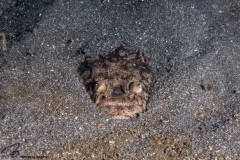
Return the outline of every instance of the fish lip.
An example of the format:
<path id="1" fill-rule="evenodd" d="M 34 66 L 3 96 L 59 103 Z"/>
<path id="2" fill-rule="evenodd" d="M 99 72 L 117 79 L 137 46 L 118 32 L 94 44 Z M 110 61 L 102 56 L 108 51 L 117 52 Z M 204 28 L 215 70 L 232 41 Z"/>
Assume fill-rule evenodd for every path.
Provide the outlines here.
<path id="1" fill-rule="evenodd" d="M 111 100 L 107 100 L 96 105 L 100 107 L 100 108 L 102 107 L 109 106 L 113 106 L 126 107 L 130 107 L 138 104 L 135 102 L 133 102 L 129 100 L 115 99 L 109 99 Z"/>
<path id="2" fill-rule="evenodd" d="M 133 113 L 135 114 L 123 115 L 113 115 L 112 118 L 117 119 L 128 119 L 137 118 L 139 115 L 139 113 Z"/>
<path id="3" fill-rule="evenodd" d="M 110 99 L 112 100 L 105 101 L 98 104 L 97 107 L 113 118 L 116 119 L 129 119 L 137 117 L 142 110 L 137 104 L 137 102 L 133 101 L 133 102 L 129 100 L 122 100 Z"/>
<path id="4" fill-rule="evenodd" d="M 109 105 L 110 106 L 118 106 L 127 107 L 132 106 L 132 103 L 130 102 L 116 102 L 112 101 L 114 102 L 110 101 L 111 102 L 106 101 L 108 102 L 103 103 L 103 106 Z"/>

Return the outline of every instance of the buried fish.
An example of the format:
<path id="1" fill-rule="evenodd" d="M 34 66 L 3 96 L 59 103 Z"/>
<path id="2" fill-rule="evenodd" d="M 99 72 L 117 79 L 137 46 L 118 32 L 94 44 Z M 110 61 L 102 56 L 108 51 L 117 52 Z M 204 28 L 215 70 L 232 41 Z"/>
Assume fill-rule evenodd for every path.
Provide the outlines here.
<path id="1" fill-rule="evenodd" d="M 151 81 L 152 73 L 146 56 L 142 53 L 131 50 L 127 45 L 122 43 L 115 51 L 107 53 L 103 55 L 97 55 L 93 57 L 86 56 L 84 62 L 80 63 L 79 71 L 87 90 L 89 93 L 92 100 L 96 104 L 98 108 L 114 118 L 119 119 L 128 119 L 132 118 L 137 117 L 139 113 L 143 112 L 146 108 L 146 103 L 148 99 L 148 93 Z"/>

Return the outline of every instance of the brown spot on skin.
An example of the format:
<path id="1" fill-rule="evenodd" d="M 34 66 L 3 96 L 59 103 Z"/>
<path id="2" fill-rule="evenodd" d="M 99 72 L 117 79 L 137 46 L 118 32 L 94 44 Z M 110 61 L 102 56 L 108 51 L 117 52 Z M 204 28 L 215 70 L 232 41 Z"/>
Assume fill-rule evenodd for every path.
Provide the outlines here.
<path id="1" fill-rule="evenodd" d="M 89 57 L 86 57 L 84 62 L 81 63 L 79 68 L 80 74 L 89 93 L 92 100 L 96 104 L 98 108 L 114 118 L 119 119 L 127 119 L 134 118 L 146 109 L 146 102 L 148 98 L 148 92 L 150 85 L 152 76 L 150 67 L 146 56 L 142 53 L 137 53 L 132 50 L 127 46 L 125 44 L 121 44 L 115 51 L 102 55 L 94 56 L 93 58 Z"/>

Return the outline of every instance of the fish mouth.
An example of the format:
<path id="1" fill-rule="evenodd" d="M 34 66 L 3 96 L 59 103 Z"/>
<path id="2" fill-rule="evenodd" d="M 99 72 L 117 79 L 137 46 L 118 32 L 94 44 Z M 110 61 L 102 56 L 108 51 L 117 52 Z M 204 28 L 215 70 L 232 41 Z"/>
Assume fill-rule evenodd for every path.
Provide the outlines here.
<path id="1" fill-rule="evenodd" d="M 124 100 L 125 101 L 119 100 L 109 100 L 104 102 L 103 102 L 97 105 L 98 108 L 102 110 L 107 114 L 111 116 L 116 119 L 130 119 L 138 116 L 140 112 L 144 111 L 143 110 L 142 107 L 141 107 L 135 102 Z"/>
<path id="2" fill-rule="evenodd" d="M 131 102 L 115 102 L 109 101 L 111 102 L 106 102 L 102 105 L 115 106 L 120 106 L 125 107 L 129 107 L 133 105 Z"/>

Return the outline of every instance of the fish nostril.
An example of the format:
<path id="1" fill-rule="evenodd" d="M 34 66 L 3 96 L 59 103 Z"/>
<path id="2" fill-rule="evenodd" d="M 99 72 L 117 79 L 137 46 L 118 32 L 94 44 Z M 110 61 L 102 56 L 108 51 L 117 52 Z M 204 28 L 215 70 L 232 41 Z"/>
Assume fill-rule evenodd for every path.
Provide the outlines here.
<path id="1" fill-rule="evenodd" d="M 125 94 L 125 92 L 122 86 L 116 86 L 118 87 L 114 87 L 112 93 L 112 95 L 120 95 Z"/>
<path id="2" fill-rule="evenodd" d="M 102 96 L 101 99 L 101 100 L 105 100 L 106 98 L 106 96 Z"/>
<path id="3" fill-rule="evenodd" d="M 125 92 L 122 86 L 120 86 L 122 93 L 126 94 L 125 93 Z"/>

